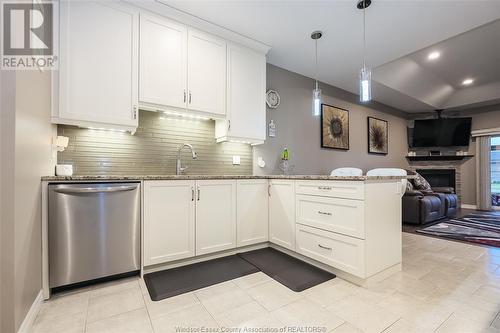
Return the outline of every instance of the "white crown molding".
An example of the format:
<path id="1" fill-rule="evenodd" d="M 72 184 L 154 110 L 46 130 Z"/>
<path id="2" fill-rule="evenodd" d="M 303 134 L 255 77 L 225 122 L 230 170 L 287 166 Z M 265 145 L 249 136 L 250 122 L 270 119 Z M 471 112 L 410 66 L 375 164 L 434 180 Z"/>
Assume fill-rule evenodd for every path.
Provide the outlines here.
<path id="1" fill-rule="evenodd" d="M 188 26 L 216 35 L 222 38 L 245 46 L 265 54 L 271 49 L 271 46 L 251 38 L 198 17 L 172 7 L 162 0 L 127 0 L 125 1 L 137 7 L 147 10 L 151 12 L 179 22 Z"/>

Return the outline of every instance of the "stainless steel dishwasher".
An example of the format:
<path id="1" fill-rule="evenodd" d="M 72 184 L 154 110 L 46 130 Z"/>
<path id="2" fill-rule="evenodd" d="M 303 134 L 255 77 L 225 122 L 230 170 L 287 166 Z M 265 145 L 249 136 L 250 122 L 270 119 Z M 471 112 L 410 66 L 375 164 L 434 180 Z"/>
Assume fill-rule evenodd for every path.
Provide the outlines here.
<path id="1" fill-rule="evenodd" d="M 49 184 L 49 216 L 48 229 L 49 243 L 49 282 L 50 288 L 59 287 L 138 270 L 140 269 L 140 183 L 66 183 L 66 184 Z"/>

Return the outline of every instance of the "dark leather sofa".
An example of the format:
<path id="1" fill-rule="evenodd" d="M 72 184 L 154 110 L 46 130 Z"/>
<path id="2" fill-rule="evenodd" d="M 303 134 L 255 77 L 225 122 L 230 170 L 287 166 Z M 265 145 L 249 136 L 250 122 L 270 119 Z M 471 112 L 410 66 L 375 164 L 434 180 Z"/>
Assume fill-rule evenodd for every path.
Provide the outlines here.
<path id="1" fill-rule="evenodd" d="M 419 224 L 424 224 L 436 221 L 445 218 L 453 217 L 456 215 L 458 208 L 458 198 L 452 187 L 435 187 L 430 189 L 422 190 L 416 189 L 410 178 L 411 185 L 407 189 L 402 199 L 402 210 L 403 216 L 402 218 L 404 223 Z"/>

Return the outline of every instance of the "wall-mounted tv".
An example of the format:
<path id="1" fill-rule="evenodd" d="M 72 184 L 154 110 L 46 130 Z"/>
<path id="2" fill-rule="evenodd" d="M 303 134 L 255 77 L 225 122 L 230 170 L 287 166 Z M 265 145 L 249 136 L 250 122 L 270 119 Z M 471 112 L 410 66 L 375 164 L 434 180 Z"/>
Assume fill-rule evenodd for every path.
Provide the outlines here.
<path id="1" fill-rule="evenodd" d="M 413 138 L 412 147 L 461 147 L 468 146 L 470 139 L 472 118 L 468 117 L 469 118 L 445 118 L 426 120 L 415 120 L 415 124 L 413 132 Z"/>

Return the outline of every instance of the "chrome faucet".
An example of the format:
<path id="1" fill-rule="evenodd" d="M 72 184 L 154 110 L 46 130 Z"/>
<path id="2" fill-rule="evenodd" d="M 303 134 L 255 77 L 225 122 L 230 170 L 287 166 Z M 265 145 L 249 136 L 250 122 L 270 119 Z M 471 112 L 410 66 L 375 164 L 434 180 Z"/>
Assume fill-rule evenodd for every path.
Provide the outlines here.
<path id="1" fill-rule="evenodd" d="M 184 147 L 188 147 L 191 151 L 192 155 L 192 158 L 195 159 L 197 158 L 197 154 L 194 150 L 193 146 L 189 144 L 185 143 L 181 145 L 180 145 L 177 151 L 177 156 L 176 171 L 176 175 L 180 175 L 184 172 L 183 171 L 187 169 L 187 167 L 182 167 L 181 158 L 181 152 Z"/>

